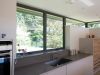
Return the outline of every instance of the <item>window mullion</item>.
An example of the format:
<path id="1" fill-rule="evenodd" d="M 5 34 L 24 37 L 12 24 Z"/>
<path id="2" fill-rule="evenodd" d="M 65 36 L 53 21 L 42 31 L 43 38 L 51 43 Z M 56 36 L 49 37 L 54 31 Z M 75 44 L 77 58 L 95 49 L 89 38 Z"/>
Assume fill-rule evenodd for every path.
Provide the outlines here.
<path id="1" fill-rule="evenodd" d="M 66 23 L 66 19 L 67 18 L 63 17 L 63 47 L 65 50 L 65 29 Z"/>
<path id="2" fill-rule="evenodd" d="M 88 23 L 85 23 L 85 28 L 88 28 Z"/>
<path id="3" fill-rule="evenodd" d="M 47 39 L 46 41 L 47 38 L 46 36 L 47 34 L 47 15 L 44 11 L 43 14 L 43 50 L 46 51 L 46 47 L 47 43 L 46 45 L 47 41 L 46 43 Z"/>

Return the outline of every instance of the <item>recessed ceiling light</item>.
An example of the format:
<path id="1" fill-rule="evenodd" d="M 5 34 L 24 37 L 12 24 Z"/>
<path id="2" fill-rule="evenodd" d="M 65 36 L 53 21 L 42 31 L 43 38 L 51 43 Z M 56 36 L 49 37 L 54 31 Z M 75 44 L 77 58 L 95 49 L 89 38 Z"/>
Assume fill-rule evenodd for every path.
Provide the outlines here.
<path id="1" fill-rule="evenodd" d="M 90 0 L 80 0 L 81 2 L 88 6 L 93 6 L 95 4 Z"/>

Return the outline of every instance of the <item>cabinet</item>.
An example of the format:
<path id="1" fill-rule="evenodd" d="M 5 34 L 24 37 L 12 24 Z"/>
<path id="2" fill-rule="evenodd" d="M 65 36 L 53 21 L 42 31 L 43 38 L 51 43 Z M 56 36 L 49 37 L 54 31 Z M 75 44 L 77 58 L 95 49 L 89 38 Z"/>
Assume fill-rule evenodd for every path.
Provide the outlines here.
<path id="1" fill-rule="evenodd" d="M 96 71 L 100 70 L 100 39 L 94 39 L 93 44 L 93 50 L 94 62 L 94 70 L 96 73 Z"/>
<path id="2" fill-rule="evenodd" d="M 89 57 L 84 58 L 78 61 L 67 64 L 67 75 L 93 75 L 93 56 L 89 56 Z"/>
<path id="3" fill-rule="evenodd" d="M 66 75 L 66 65 L 55 69 L 42 74 L 40 75 Z"/>
<path id="4" fill-rule="evenodd" d="M 61 67 L 55 69 L 42 74 L 40 75 L 93 75 L 93 56 L 88 56 L 88 57 L 81 59 L 77 61 L 73 62 Z"/>
<path id="5" fill-rule="evenodd" d="M 96 38 L 92 39 L 88 38 L 81 38 L 79 42 L 79 47 L 81 52 L 88 53 L 94 54 L 93 55 L 94 69 L 95 72 L 99 70 L 100 66 L 100 38 Z"/>

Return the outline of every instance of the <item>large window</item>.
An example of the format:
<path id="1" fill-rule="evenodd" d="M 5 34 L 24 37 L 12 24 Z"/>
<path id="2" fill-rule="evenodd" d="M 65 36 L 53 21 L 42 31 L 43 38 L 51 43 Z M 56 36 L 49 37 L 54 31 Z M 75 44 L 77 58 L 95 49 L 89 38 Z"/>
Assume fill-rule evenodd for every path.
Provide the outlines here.
<path id="1" fill-rule="evenodd" d="M 43 50 L 43 14 L 39 12 L 27 9 L 22 8 L 18 8 L 17 11 L 17 53 L 30 52 Z"/>
<path id="2" fill-rule="evenodd" d="M 65 34 L 63 33 L 64 29 L 63 21 L 63 17 L 55 16 L 56 15 L 51 15 L 47 13 L 43 14 L 43 12 L 36 11 L 32 9 L 22 8 L 23 7 L 18 7 L 17 10 L 17 39 L 16 37 L 17 41 L 17 53 L 29 53 L 40 51 L 53 50 L 60 49 L 64 49 L 64 39 L 63 39 Z"/>
<path id="3" fill-rule="evenodd" d="M 49 15 L 48 13 L 47 18 L 47 49 L 52 49 L 59 48 L 63 48 L 63 21 L 62 17 L 58 17 L 53 15 Z"/>

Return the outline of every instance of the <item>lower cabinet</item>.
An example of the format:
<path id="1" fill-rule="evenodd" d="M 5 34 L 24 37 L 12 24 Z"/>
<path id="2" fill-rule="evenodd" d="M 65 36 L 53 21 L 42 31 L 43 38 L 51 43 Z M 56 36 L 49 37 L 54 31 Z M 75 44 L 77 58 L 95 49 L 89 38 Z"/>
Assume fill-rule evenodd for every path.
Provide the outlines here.
<path id="1" fill-rule="evenodd" d="M 55 69 L 42 74 L 40 75 L 66 75 L 66 65 Z"/>
<path id="2" fill-rule="evenodd" d="M 77 61 L 67 64 L 67 75 L 93 75 L 93 56 L 89 56 L 89 57 L 84 58 L 78 61 Z"/>
<path id="3" fill-rule="evenodd" d="M 74 61 L 61 67 L 55 69 L 42 74 L 40 75 L 93 75 L 93 56 L 89 56 L 89 57 L 84 58 L 74 62 Z"/>

